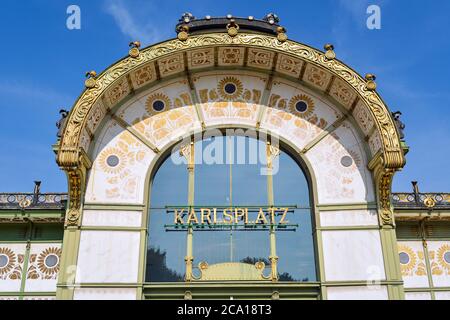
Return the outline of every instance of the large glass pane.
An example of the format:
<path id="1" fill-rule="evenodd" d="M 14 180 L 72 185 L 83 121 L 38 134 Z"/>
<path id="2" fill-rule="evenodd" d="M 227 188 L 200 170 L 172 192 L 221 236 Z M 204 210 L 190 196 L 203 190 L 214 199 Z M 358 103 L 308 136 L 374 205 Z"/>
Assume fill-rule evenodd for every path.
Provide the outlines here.
<path id="1" fill-rule="evenodd" d="M 202 161 L 197 162 L 195 172 L 195 205 L 218 207 L 230 206 L 235 207 L 262 206 L 267 204 L 267 181 L 265 176 L 261 175 L 262 165 L 260 161 L 252 161 L 249 154 L 250 144 L 256 149 L 265 147 L 263 143 L 251 138 L 240 136 L 231 136 L 227 137 L 216 137 L 202 141 L 196 144 L 196 154 L 202 153 Z M 253 263 L 263 260 L 267 260 L 269 253 L 269 240 L 267 232 L 256 232 L 229 230 L 221 231 L 206 231 L 194 232 L 194 265 L 204 261 L 210 264 L 226 262 L 244 262 Z"/>
<path id="2" fill-rule="evenodd" d="M 186 234 L 183 232 L 167 232 L 164 226 L 173 223 L 173 215 L 167 213 L 165 207 L 168 206 L 186 206 L 188 199 L 188 172 L 185 164 L 175 164 L 169 157 L 159 169 L 154 177 L 151 189 L 149 220 L 149 230 L 147 250 L 147 259 L 146 282 L 171 282 L 184 280 L 185 268 L 184 258 L 186 254 Z"/>
<path id="3" fill-rule="evenodd" d="M 195 152 L 196 158 L 194 192 L 194 206 L 222 209 L 228 207 L 244 207 L 250 209 L 250 217 L 254 220 L 258 212 L 251 212 L 253 208 L 266 207 L 268 203 L 268 180 L 266 174 L 266 143 L 252 138 L 239 136 L 210 138 L 195 143 Z M 173 224 L 173 215 L 166 212 L 165 206 L 175 206 L 186 207 L 188 203 L 188 172 L 186 164 L 177 165 L 170 157 L 161 166 L 154 178 L 151 190 L 151 207 L 150 211 L 146 282 L 163 282 L 184 281 L 187 231 L 168 232 L 164 226 Z M 290 224 L 299 225 L 283 231 L 275 231 L 280 281 L 289 281 L 302 282 L 316 280 L 314 252 L 308 184 L 302 169 L 288 154 L 281 152 L 274 166 L 273 187 L 275 206 L 299 206 L 287 216 Z M 193 229 L 193 244 L 194 268 L 201 262 L 206 262 L 210 265 L 227 262 L 241 262 L 253 264 L 262 260 L 269 266 L 270 246 L 270 228 L 259 231 L 237 230 L 229 228 L 221 230 Z"/>
<path id="4" fill-rule="evenodd" d="M 278 269 L 280 276 L 280 281 L 316 281 L 315 259 L 311 221 L 311 214 L 309 198 L 309 191 L 306 178 L 298 164 L 286 153 L 282 153 L 279 157 L 279 168 L 278 172 L 274 172 L 273 179 L 274 198 L 275 204 L 286 205 L 295 205 L 302 209 L 295 210 L 288 218 L 290 224 L 297 224 L 300 226 L 295 231 L 277 232 L 276 238 L 277 240 Z"/>

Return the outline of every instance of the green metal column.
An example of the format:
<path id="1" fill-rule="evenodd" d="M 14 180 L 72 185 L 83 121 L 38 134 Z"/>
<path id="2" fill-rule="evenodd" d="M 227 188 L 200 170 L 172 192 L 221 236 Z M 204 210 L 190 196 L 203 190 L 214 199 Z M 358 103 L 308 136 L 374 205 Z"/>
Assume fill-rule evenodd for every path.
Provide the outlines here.
<path id="1" fill-rule="evenodd" d="M 274 211 L 273 179 L 273 160 L 279 155 L 280 151 L 277 147 L 273 146 L 268 140 L 266 149 L 267 159 L 267 181 L 268 203 L 271 211 L 270 214 L 271 223 L 270 232 L 270 255 L 269 259 L 271 263 L 271 275 L 272 281 L 278 281 L 278 274 L 277 267 L 278 259 L 276 248 L 276 236 L 275 227 L 272 219 L 274 215 Z"/>
<path id="2" fill-rule="evenodd" d="M 190 144 L 182 148 L 181 154 L 186 157 L 188 163 L 187 167 L 188 171 L 188 198 L 189 214 L 192 209 L 194 205 L 195 176 L 195 157 L 194 152 L 195 146 L 193 141 Z M 194 259 L 193 254 L 193 229 L 190 225 L 187 232 L 187 242 L 186 255 L 185 259 L 186 267 L 185 281 L 189 282 L 192 280 L 193 262 Z"/>

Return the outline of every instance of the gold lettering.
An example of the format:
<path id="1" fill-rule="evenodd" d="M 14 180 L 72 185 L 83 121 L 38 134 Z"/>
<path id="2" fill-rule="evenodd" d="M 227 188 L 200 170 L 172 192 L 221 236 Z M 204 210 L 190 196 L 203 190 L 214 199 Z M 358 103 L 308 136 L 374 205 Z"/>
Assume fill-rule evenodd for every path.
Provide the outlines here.
<path id="1" fill-rule="evenodd" d="M 285 220 L 285 219 L 288 212 L 289 208 L 280 208 L 280 210 L 283 210 L 283 214 L 281 219 L 279 223 L 280 224 L 286 224 L 290 222 Z"/>
<path id="2" fill-rule="evenodd" d="M 210 223 L 211 225 L 211 209 L 206 208 L 202 208 L 201 211 L 201 223 L 204 224 L 205 222 L 205 217 L 207 220 L 209 225 Z M 208 213 L 205 213 L 206 212 Z"/>
<path id="3" fill-rule="evenodd" d="M 266 218 L 265 215 L 265 214 L 262 208 L 260 208 L 257 218 L 255 222 L 256 224 L 260 223 L 261 220 L 263 224 L 267 224 L 268 223 Z"/>
<path id="4" fill-rule="evenodd" d="M 233 223 L 233 219 L 232 210 L 231 208 L 229 209 L 224 209 L 223 212 L 223 216 L 224 216 L 223 220 L 225 220 L 222 222 L 227 223 L 231 223 L 229 224 Z"/>
<path id="5" fill-rule="evenodd" d="M 235 208 L 235 222 L 236 224 L 239 223 L 239 218 L 242 218 L 243 221 L 246 215 L 246 210 L 242 208 Z"/>
<path id="6" fill-rule="evenodd" d="M 182 214 L 183 216 L 184 209 L 181 209 L 181 211 L 179 211 L 176 209 L 175 208 L 174 215 L 174 224 L 184 224 L 183 218 Z"/>
<path id="7" fill-rule="evenodd" d="M 195 222 L 197 224 L 199 223 L 198 219 L 196 215 L 195 209 L 191 209 L 191 211 L 188 217 L 187 222 L 188 224 L 192 224 L 190 223 Z"/>
<path id="8" fill-rule="evenodd" d="M 275 220 L 275 212 L 276 208 L 272 208 L 274 207 L 270 208 L 269 209 L 270 216 L 271 222 L 271 224 L 275 224 L 276 223 Z"/>

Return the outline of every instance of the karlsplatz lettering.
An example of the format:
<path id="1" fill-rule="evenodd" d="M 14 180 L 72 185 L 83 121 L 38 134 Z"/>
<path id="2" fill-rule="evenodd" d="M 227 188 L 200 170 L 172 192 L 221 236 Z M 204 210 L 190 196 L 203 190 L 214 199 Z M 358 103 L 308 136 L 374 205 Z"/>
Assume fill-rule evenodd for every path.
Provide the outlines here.
<path id="1" fill-rule="evenodd" d="M 205 225 L 240 224 L 238 223 L 249 224 L 265 224 L 280 225 L 289 223 L 286 218 L 289 208 L 259 208 L 259 210 L 250 212 L 248 208 L 226 208 L 222 209 L 214 208 L 203 208 L 197 209 L 181 208 L 174 210 L 174 224 L 179 225 L 191 224 L 198 225 Z"/>
<path id="2" fill-rule="evenodd" d="M 185 304 L 186 305 L 178 307 L 177 314 L 180 315 L 194 315 L 203 316 L 206 318 L 208 318 L 211 312 L 212 307 L 206 307 L 198 306 L 192 307 L 194 306 L 189 306 Z"/>

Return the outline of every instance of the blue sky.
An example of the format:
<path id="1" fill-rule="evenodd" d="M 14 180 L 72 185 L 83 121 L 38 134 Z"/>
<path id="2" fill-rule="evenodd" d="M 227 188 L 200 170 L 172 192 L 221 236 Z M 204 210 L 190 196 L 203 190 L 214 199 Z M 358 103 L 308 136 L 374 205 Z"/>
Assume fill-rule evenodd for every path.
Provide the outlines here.
<path id="1" fill-rule="evenodd" d="M 378 0 L 254 1 L 208 1 L 98 0 L 93 1 L 37 0 L 18 1 L 2 0 L 0 10 L 0 34 L 2 39 L 0 85 L 0 142 L 2 146 L 0 157 L 0 192 L 32 191 L 34 180 L 43 180 L 43 191 L 66 191 L 66 178 L 56 165 L 51 146 L 55 141 L 55 123 L 59 117 L 58 112 L 61 107 L 70 108 L 82 90 L 85 72 L 93 69 L 99 72 L 127 54 L 129 41 L 139 39 L 146 45 L 173 37 L 175 25 L 183 12 L 188 11 L 199 17 L 232 14 L 236 16 L 253 16 L 260 17 L 269 12 L 277 13 L 290 38 L 321 49 L 325 43 L 334 43 L 338 57 L 362 74 L 369 72 L 376 73 L 379 91 L 392 111 L 401 110 L 406 124 L 406 140 L 411 148 L 405 169 L 395 176 L 393 191 L 410 191 L 410 180 L 418 180 L 422 191 L 450 191 L 450 75 L 450 61 L 447 57 L 450 50 L 450 18 L 450 2 L 446 0 L 420 1 L 392 0 Z M 382 30 L 366 29 L 366 8 L 371 4 L 380 5 L 382 14 Z M 81 7 L 81 30 L 67 30 L 66 25 L 66 9 L 71 3 Z"/>

